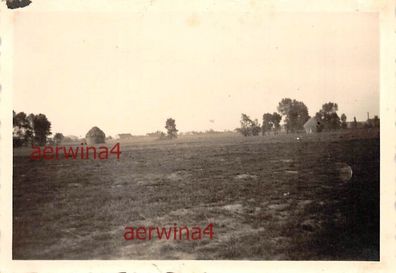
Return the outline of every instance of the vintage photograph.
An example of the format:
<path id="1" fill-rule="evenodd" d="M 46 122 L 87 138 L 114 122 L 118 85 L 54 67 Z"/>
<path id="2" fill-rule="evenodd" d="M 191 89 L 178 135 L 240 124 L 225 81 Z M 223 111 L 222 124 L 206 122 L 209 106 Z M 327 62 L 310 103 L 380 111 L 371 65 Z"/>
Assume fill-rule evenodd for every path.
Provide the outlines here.
<path id="1" fill-rule="evenodd" d="M 208 9 L 163 9 L 153 2 L 141 12 L 109 12 L 35 11 L 36 1 L 29 1 L 24 8 L 16 8 L 13 17 L 13 58 L 12 260 L 198 260 L 297 261 L 380 261 L 380 99 L 379 80 L 380 39 L 379 14 L 374 12 L 302 12 L 258 11 L 251 0 L 249 11 L 233 9 L 227 12 Z"/>

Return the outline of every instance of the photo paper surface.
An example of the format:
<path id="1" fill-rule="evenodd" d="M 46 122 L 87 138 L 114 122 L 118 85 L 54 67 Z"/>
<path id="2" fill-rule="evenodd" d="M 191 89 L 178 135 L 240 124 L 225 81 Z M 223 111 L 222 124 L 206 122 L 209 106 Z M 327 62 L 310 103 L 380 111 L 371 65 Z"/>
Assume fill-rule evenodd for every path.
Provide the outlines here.
<path id="1" fill-rule="evenodd" d="M 299 270 L 333 272 L 390 272 L 393 267 L 395 234 L 395 169 L 394 44 L 394 5 L 389 1 L 347 1 L 343 4 L 322 1 L 310 6 L 305 1 L 283 4 L 273 1 L 88 1 L 84 3 L 77 1 L 3 1 L 1 5 L 1 178 L 2 209 L 1 252 L 5 272 L 36 272 L 77 270 L 127 272 L 135 268 L 143 272 L 216 272 L 222 269 L 295 272 Z"/>

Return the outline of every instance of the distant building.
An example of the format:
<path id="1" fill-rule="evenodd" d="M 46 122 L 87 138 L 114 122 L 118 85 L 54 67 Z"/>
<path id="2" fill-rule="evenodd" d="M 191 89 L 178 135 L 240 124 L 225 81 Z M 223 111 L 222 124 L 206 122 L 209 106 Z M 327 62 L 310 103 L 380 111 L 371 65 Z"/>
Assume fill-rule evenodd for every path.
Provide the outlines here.
<path id="1" fill-rule="evenodd" d="M 132 138 L 133 137 L 132 134 L 128 133 L 120 133 L 122 134 L 117 134 L 115 137 L 116 139 L 121 140 L 127 140 Z"/>
<path id="2" fill-rule="evenodd" d="M 309 119 L 303 126 L 307 134 L 319 132 L 320 130 L 321 122 L 315 117 L 313 117 Z"/>

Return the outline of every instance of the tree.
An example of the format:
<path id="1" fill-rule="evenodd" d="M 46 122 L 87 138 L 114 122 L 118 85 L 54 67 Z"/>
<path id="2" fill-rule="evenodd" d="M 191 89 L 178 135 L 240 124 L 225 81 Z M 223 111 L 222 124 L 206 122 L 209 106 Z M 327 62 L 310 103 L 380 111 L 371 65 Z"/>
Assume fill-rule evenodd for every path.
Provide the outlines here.
<path id="1" fill-rule="evenodd" d="M 41 145 L 45 145 L 47 141 L 47 136 L 51 135 L 50 129 L 51 125 L 46 116 L 43 114 L 36 115 L 32 114 L 27 115 L 23 112 L 16 114 L 13 110 L 13 142 L 15 147 L 31 144 Z"/>
<path id="2" fill-rule="evenodd" d="M 269 113 L 265 113 L 263 116 L 262 131 L 262 135 L 264 135 L 268 132 L 272 130 L 273 125 L 272 120 L 272 114 Z"/>
<path id="3" fill-rule="evenodd" d="M 346 123 L 347 118 L 344 112 L 341 116 L 341 127 L 344 129 L 348 128 L 347 127 L 347 121 Z"/>
<path id="4" fill-rule="evenodd" d="M 379 128 L 380 126 L 380 120 L 378 116 L 376 114 L 373 119 L 373 125 L 374 127 Z"/>
<path id="5" fill-rule="evenodd" d="M 30 123 L 34 133 L 33 138 L 35 144 L 41 146 L 45 145 L 47 140 L 47 137 L 52 134 L 50 130 L 51 128 L 51 124 L 48 120 L 46 116 L 43 114 L 33 115 L 35 114 L 30 114 L 28 117 L 29 123 Z"/>
<path id="6" fill-rule="evenodd" d="M 316 118 L 320 120 L 320 121 L 323 125 L 325 130 L 335 130 L 340 128 L 341 126 L 341 122 L 339 117 L 336 112 L 338 111 L 338 107 L 337 103 L 329 102 L 322 105 L 322 109 L 318 112 L 316 114 Z"/>
<path id="7" fill-rule="evenodd" d="M 266 112 L 263 116 L 262 133 L 264 135 L 268 132 L 274 130 L 276 134 L 276 132 L 279 131 L 280 127 L 280 123 L 282 116 L 279 114 L 275 112 L 273 114 L 267 113 Z"/>
<path id="8" fill-rule="evenodd" d="M 256 118 L 255 120 L 251 122 L 251 134 L 254 136 L 258 136 L 261 130 L 261 126 L 260 126 L 258 121 Z"/>
<path id="9" fill-rule="evenodd" d="M 289 98 L 284 98 L 279 103 L 277 108 L 278 112 L 282 114 L 285 118 L 285 125 L 287 133 L 290 132 L 295 132 L 299 130 L 302 130 L 305 123 L 309 118 L 307 106 L 302 102 L 298 101 L 294 99 L 293 100 Z"/>
<path id="10" fill-rule="evenodd" d="M 249 136 L 250 134 L 249 130 L 251 120 L 250 119 L 246 114 L 242 113 L 241 116 L 241 122 L 240 120 L 241 127 L 236 130 L 239 132 L 244 136 Z"/>
<path id="11" fill-rule="evenodd" d="M 32 142 L 33 134 L 33 130 L 27 116 L 24 112 L 21 112 L 17 114 L 13 111 L 13 143 L 14 147 L 19 147 L 25 145 L 27 145 Z"/>
<path id="12" fill-rule="evenodd" d="M 277 133 L 279 131 L 280 127 L 280 122 L 282 118 L 283 117 L 279 114 L 275 112 L 272 115 L 272 121 L 274 128 L 275 132 Z"/>
<path id="13" fill-rule="evenodd" d="M 330 114 L 329 123 L 329 129 L 332 130 L 336 130 L 341 128 L 341 123 L 340 118 L 337 113 L 332 113 Z"/>
<path id="14" fill-rule="evenodd" d="M 368 118 L 364 125 L 364 128 L 379 128 L 380 126 L 380 121 L 378 116 L 376 115 L 373 117 L 375 118 L 369 119 Z"/>
<path id="15" fill-rule="evenodd" d="M 241 116 L 241 122 L 240 120 L 241 127 L 236 129 L 236 130 L 244 136 L 258 136 L 261 130 L 261 126 L 260 126 L 258 121 L 256 118 L 254 121 L 250 119 L 250 117 L 245 114 L 242 113 Z"/>
<path id="16" fill-rule="evenodd" d="M 167 130 L 168 138 L 172 139 L 173 138 L 177 138 L 177 134 L 178 130 L 176 128 L 175 120 L 171 118 L 168 118 L 166 122 L 166 126 L 165 127 Z"/>
<path id="17" fill-rule="evenodd" d="M 64 140 L 65 138 L 63 134 L 61 133 L 56 133 L 53 138 L 54 143 L 57 145 L 57 144 L 61 144 Z"/>
<path id="18" fill-rule="evenodd" d="M 356 117 L 354 117 L 353 126 L 351 127 L 356 128 L 357 128 L 357 124 L 358 126 L 357 122 Z"/>

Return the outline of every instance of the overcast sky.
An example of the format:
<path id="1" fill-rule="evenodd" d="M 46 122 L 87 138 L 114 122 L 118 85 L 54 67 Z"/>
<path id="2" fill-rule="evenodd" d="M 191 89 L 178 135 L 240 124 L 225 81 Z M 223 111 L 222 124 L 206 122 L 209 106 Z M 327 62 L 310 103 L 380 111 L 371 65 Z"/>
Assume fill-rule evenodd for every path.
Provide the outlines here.
<path id="1" fill-rule="evenodd" d="M 224 13 L 164 12 L 148 12 L 142 13 L 111 13 L 91 14 L 67 12 L 49 13 L 17 13 L 15 17 L 14 77 L 14 110 L 29 113 L 45 113 L 52 123 L 52 132 L 82 136 L 93 126 L 98 126 L 109 135 L 121 133 L 143 134 L 158 130 L 164 130 L 165 120 L 173 116 L 180 131 L 238 128 L 241 112 L 260 120 L 265 112 L 274 112 L 280 100 L 285 97 L 301 100 L 307 105 L 310 115 L 314 115 L 326 101 L 336 102 L 339 106 L 339 115 L 344 112 L 350 121 L 355 115 L 358 120 L 365 120 L 368 111 L 371 116 L 379 114 L 379 32 L 377 15 L 368 13 L 276 13 L 260 14 L 241 12 Z"/>

